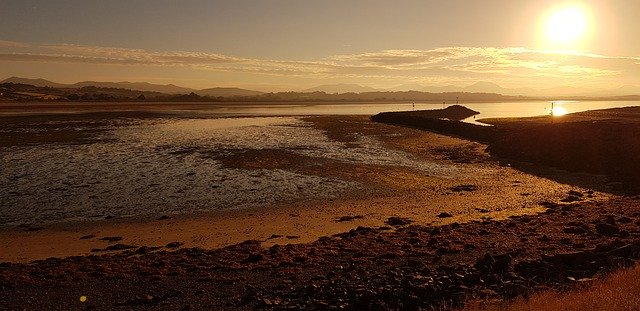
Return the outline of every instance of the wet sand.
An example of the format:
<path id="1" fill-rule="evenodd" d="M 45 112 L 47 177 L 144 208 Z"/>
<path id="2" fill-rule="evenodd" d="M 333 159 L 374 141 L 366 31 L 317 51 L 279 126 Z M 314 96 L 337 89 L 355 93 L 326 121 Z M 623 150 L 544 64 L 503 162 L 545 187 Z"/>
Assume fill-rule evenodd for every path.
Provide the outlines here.
<path id="1" fill-rule="evenodd" d="M 484 144 L 413 129 L 374 123 L 364 116 L 300 117 L 306 129 L 322 132 L 322 147 L 288 148 L 237 148 L 210 158 L 223 168 L 247 171 L 282 170 L 301 176 L 341 181 L 349 185 L 330 196 L 298 196 L 283 202 L 265 202 L 238 209 L 216 209 L 194 213 L 144 214 L 132 217 L 117 213 L 101 219 L 8 223 L 0 234 L 0 308 L 53 310 L 70 309 L 125 310 L 136 308 L 152 310 L 218 310 L 284 309 L 409 310 L 459 307 L 468 299 L 507 299 L 549 288 L 564 290 L 590 282 L 617 267 L 632 265 L 640 254 L 638 198 L 614 195 L 605 176 L 573 173 L 537 165 L 491 158 Z M 77 136 L 46 135 L 20 146 L 26 133 L 15 136 L 10 148 L 77 143 Z M 83 144 L 99 144 L 101 131 L 92 127 L 79 133 Z M 181 148 L 180 155 L 199 154 L 198 148 Z M 98 124 L 110 118 L 98 114 L 94 119 Z M 63 133 L 71 127 L 56 127 L 50 131 Z M 318 156 L 317 151 L 331 151 L 330 156 Z M 4 131 L 18 132 L 4 123 Z M 127 125 L 108 125 L 109 130 Z M 145 118 L 168 118 L 144 114 Z M 335 189 L 332 184 L 319 190 Z"/>
<path id="2" fill-rule="evenodd" d="M 383 148 L 382 152 L 399 152 L 407 155 L 413 161 L 431 163 L 446 169 L 446 174 L 439 175 L 414 167 L 370 163 L 359 160 L 350 161 L 310 156 L 282 148 L 257 149 L 247 148 L 236 150 L 234 154 L 214 157 L 224 168 L 248 171 L 283 170 L 300 175 L 358 184 L 339 190 L 333 195 L 320 197 L 301 194 L 295 197 L 287 197 L 286 202 L 270 201 L 234 209 L 182 213 L 170 210 L 133 217 L 108 213 L 85 220 L 62 219 L 56 222 L 36 221 L 13 222 L 0 229 L 0 261 L 27 262 L 38 259 L 104 253 L 92 251 L 106 248 L 111 243 L 100 239 L 106 237 L 121 237 L 118 243 L 139 246 L 162 246 L 176 241 L 188 247 L 218 248 L 251 239 L 264 241 L 265 246 L 288 243 L 304 243 L 361 226 L 382 226 L 387 218 L 393 216 L 407 217 L 422 225 L 434 225 L 491 218 L 500 219 L 514 215 L 531 214 L 545 210 L 538 203 L 558 200 L 574 187 L 520 172 L 490 158 L 485 145 L 427 132 L 370 122 L 366 116 L 324 116 L 301 118 L 326 135 L 327 141 L 340 143 L 345 152 L 361 147 L 362 142 L 374 141 L 374 148 Z M 109 121 L 111 125 L 128 127 L 112 120 L 124 118 L 163 120 L 167 116 L 137 113 L 112 115 L 92 114 L 89 119 L 98 124 Z M 56 146 L 73 142 L 75 138 L 53 136 L 53 140 L 27 144 L 19 148 Z M 90 127 L 88 134 L 78 130 L 90 144 L 96 144 L 95 127 Z M 592 200 L 608 200 L 608 194 L 596 193 Z M 344 216 L 359 216 L 351 221 L 335 221 Z M 437 217 L 442 211 L 451 214 L 449 218 Z M 159 197 L 172 189 L 158 189 Z M 214 197 L 200 204 L 215 203 Z M 181 155 L 193 151 L 187 148 Z M 75 196 L 82 195 L 84 187 Z"/>

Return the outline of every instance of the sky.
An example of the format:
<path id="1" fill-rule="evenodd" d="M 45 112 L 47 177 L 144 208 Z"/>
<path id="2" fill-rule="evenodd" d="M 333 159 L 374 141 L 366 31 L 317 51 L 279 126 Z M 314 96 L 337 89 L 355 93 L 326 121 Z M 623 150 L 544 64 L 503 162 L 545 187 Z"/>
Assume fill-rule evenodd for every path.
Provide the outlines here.
<path id="1" fill-rule="evenodd" d="M 323 84 L 353 83 L 385 90 L 402 85 L 419 86 L 467 85 L 480 81 L 489 81 L 508 88 L 527 88 L 543 89 L 561 86 L 601 89 L 615 89 L 625 86 L 640 87 L 640 17 L 640 0 L 561 1 L 541 0 L 326 0 L 322 1 L 288 0 L 174 1 L 164 0 L 64 0 L 58 1 L 0 0 L 0 79 L 11 77 L 43 78 L 62 83 L 72 83 L 85 80 L 147 82 L 198 88 L 219 87 L 240 87 L 264 91 L 301 90 Z M 576 21 L 563 14 L 559 26 L 549 26 L 551 16 L 567 7 L 579 10 L 580 19 Z M 549 27 L 557 33 L 573 36 L 557 43 L 549 34 Z"/>

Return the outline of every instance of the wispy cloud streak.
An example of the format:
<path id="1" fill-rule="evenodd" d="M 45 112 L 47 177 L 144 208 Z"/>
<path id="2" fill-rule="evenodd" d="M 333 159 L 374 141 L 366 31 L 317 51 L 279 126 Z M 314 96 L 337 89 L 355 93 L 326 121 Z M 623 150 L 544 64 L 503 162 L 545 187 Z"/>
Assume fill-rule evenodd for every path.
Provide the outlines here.
<path id="1" fill-rule="evenodd" d="M 448 81 L 496 80 L 518 83 L 532 79 L 548 79 L 551 84 L 555 81 L 583 81 L 591 79 L 601 81 L 605 78 L 615 81 L 629 80 L 640 75 L 640 57 L 611 57 L 593 54 L 561 51 L 546 51 L 522 48 L 467 47 L 449 47 L 426 50 L 391 50 L 354 54 L 337 55 L 321 59 L 302 61 L 289 61 L 245 58 L 213 53 L 186 51 L 161 52 L 136 49 L 60 44 L 42 45 L 0 40 L 0 62 L 53 62 L 108 65 L 186 67 L 197 70 L 209 70 L 223 72 L 248 73 L 276 76 L 312 76 L 324 78 L 334 77 L 385 80 L 438 81 L 444 84 Z"/>

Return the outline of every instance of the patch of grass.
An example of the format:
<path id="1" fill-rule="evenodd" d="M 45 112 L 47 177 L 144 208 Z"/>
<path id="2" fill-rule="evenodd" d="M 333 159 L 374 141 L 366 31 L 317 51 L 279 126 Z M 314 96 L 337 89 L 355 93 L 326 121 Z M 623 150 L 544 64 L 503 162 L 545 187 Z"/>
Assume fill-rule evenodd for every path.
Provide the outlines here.
<path id="1" fill-rule="evenodd" d="M 594 281 L 593 285 L 580 288 L 573 291 L 566 292 L 548 291 L 535 294 L 528 299 L 520 299 L 505 302 L 485 301 L 470 302 L 462 311 L 529 311 L 546 310 L 553 311 L 560 310 L 564 311 L 599 310 L 640 310 L 640 264 L 632 268 L 621 270 L 603 279 Z"/>

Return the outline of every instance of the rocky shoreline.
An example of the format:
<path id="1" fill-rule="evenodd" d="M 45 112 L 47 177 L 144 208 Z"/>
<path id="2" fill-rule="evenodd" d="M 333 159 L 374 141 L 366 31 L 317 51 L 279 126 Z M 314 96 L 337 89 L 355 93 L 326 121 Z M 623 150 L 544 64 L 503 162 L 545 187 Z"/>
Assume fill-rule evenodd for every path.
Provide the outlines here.
<path id="1" fill-rule="evenodd" d="M 4 263 L 0 265 L 0 304 L 4 308 L 25 307 L 24 301 L 43 310 L 82 307 L 94 310 L 114 310 L 130 308 L 200 310 L 213 309 L 292 309 L 315 310 L 334 309 L 357 310 L 411 310 L 461 307 L 468 299 L 507 299 L 550 288 L 563 290 L 586 284 L 614 269 L 631 265 L 640 257 L 639 204 L 636 198 L 619 198 L 605 204 L 589 201 L 589 193 L 572 192 L 561 202 L 541 202 L 548 210 L 540 215 L 512 217 L 503 221 L 484 220 L 433 227 L 412 225 L 410 219 L 390 218 L 385 225 L 377 228 L 361 227 L 307 244 L 262 246 L 261 241 L 249 241 L 216 250 L 192 248 L 167 251 L 179 243 L 158 249 L 145 246 L 112 248 L 123 250 L 114 254 L 41 260 L 28 264 Z M 34 289 L 48 288 L 46 296 L 34 295 Z M 81 296 L 87 297 L 85 302 L 78 302 Z"/>

